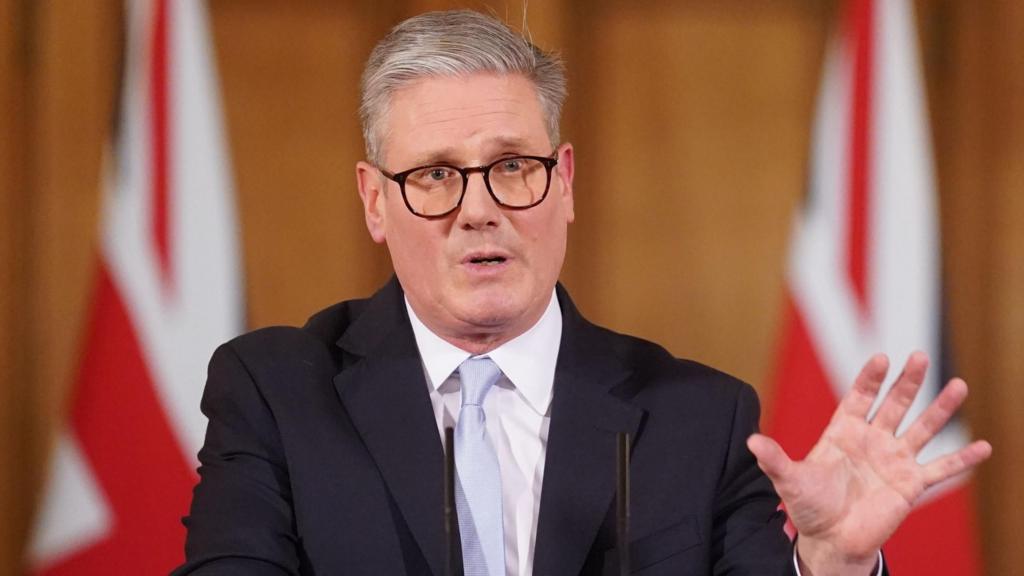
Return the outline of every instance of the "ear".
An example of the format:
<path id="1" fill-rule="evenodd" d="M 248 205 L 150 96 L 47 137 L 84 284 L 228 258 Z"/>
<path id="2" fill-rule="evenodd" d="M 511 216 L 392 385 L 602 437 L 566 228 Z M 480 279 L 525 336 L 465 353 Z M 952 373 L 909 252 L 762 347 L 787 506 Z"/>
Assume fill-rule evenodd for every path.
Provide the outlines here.
<path id="1" fill-rule="evenodd" d="M 369 232 L 375 243 L 382 243 L 386 240 L 385 230 L 386 210 L 385 189 L 387 182 L 376 167 L 364 161 L 359 161 L 356 166 L 356 176 L 359 194 L 363 204 L 365 221 Z"/>
<path id="2" fill-rule="evenodd" d="M 567 222 L 572 223 L 574 219 L 573 181 L 574 173 L 574 150 L 571 143 L 564 143 L 559 148 L 558 159 L 558 163 L 555 167 L 555 176 L 558 180 L 560 186 L 558 199 L 564 204 L 567 216 Z"/>

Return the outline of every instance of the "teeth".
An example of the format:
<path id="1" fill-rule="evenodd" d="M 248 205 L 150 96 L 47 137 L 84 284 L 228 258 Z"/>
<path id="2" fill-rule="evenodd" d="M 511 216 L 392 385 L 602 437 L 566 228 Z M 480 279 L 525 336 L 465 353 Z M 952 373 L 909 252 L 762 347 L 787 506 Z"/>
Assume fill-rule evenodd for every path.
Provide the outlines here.
<path id="1" fill-rule="evenodd" d="M 475 264 L 493 265 L 503 263 L 506 259 L 499 257 L 493 258 L 477 258 L 471 259 L 471 262 Z"/>

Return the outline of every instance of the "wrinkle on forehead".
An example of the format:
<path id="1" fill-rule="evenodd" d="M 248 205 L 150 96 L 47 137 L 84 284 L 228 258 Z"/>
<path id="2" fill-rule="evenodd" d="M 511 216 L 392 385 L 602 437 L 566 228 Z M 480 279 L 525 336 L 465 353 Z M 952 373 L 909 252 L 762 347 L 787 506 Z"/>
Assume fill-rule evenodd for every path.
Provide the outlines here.
<path id="1" fill-rule="evenodd" d="M 454 107 L 446 109 L 428 112 L 419 118 L 422 125 L 441 125 L 467 118 L 480 119 L 484 119 L 507 116 L 515 118 L 521 116 L 520 112 L 513 110 L 493 110 L 482 107 L 478 110 L 467 110 Z"/>
<path id="2" fill-rule="evenodd" d="M 405 134 L 389 133 L 388 141 L 400 140 L 404 142 L 401 164 L 410 166 L 440 161 L 454 163 L 482 163 L 492 160 L 491 156 L 507 152 L 544 154 L 549 143 L 541 105 L 532 82 L 523 76 L 515 75 L 506 76 L 485 74 L 462 77 L 427 78 L 404 87 L 392 95 L 389 128 L 403 127 Z M 480 80 L 488 81 L 484 92 L 481 88 Z"/>
<path id="3" fill-rule="evenodd" d="M 468 106 L 464 103 L 452 103 L 449 94 L 432 91 L 415 101 L 411 101 L 405 112 L 413 126 L 424 128 L 443 127 L 469 119 L 478 121 L 482 124 L 478 131 L 489 123 L 497 123 L 511 120 L 517 124 L 526 121 L 524 106 L 522 99 L 496 95 L 483 100 L 474 101 Z"/>

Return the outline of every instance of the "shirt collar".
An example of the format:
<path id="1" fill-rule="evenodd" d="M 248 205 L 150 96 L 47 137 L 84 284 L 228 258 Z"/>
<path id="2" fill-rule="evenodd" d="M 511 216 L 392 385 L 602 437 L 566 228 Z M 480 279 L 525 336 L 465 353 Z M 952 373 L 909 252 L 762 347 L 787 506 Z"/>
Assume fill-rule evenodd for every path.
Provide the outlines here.
<path id="1" fill-rule="evenodd" d="M 486 354 L 494 361 L 532 409 L 542 415 L 546 415 L 552 399 L 554 373 L 561 339 L 562 314 L 554 290 L 548 305 L 538 322 L 527 331 Z M 439 337 L 423 324 L 414 311 L 406 297 L 405 302 L 420 355 L 432 390 L 437 390 L 470 354 Z"/>

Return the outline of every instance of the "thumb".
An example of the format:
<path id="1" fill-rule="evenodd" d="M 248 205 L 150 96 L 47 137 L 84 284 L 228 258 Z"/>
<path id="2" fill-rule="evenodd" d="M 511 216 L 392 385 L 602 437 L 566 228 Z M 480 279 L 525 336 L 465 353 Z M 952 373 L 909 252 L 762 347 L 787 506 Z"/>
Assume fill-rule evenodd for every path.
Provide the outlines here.
<path id="1" fill-rule="evenodd" d="M 756 458 L 759 466 L 775 485 L 777 490 L 781 489 L 780 484 L 787 483 L 793 466 L 793 462 L 778 443 L 771 438 L 762 434 L 753 434 L 747 440 L 747 447 Z"/>

